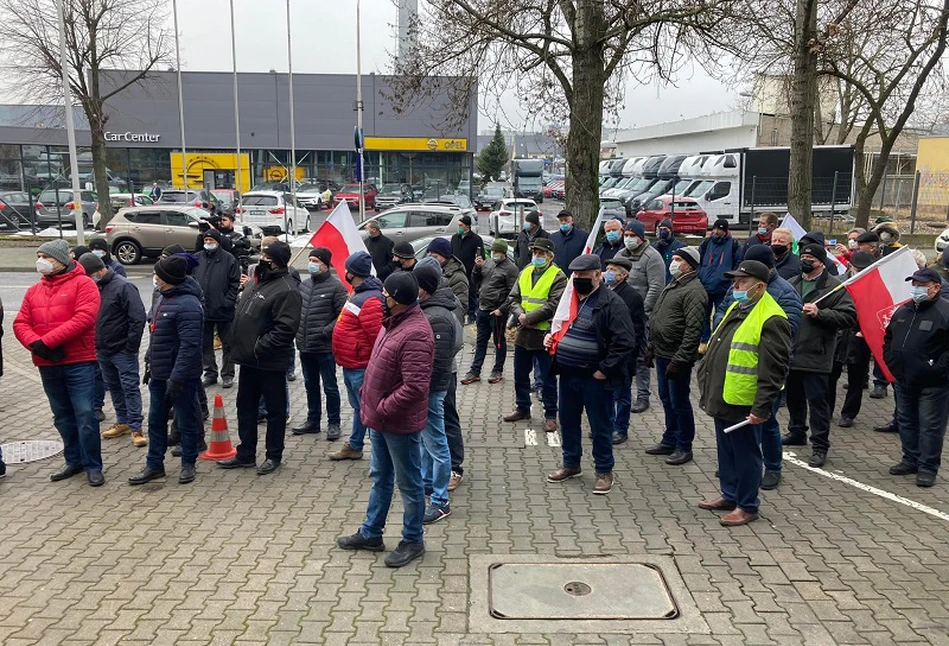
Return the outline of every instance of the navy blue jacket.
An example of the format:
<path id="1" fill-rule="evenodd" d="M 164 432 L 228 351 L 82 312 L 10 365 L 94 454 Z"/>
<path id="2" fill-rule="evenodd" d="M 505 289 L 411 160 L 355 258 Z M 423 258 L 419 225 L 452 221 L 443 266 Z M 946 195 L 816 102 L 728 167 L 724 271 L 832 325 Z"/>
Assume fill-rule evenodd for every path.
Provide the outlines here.
<path id="1" fill-rule="evenodd" d="M 127 279 L 127 273 L 123 265 L 112 257 L 110 257 L 110 261 L 108 267 L 111 271 Z"/>
<path id="2" fill-rule="evenodd" d="M 802 313 L 802 300 L 796 289 L 772 268 L 767 291 L 787 315 L 791 329 L 792 337 L 795 335 L 800 324 Z M 713 329 L 719 324 L 728 308 L 734 302 L 733 291 L 731 286 L 715 312 Z"/>
<path id="3" fill-rule="evenodd" d="M 673 253 L 677 250 L 685 247 L 685 244 L 673 237 L 667 240 L 658 240 L 652 243 L 652 247 L 658 251 L 662 257 L 666 268 L 666 282 L 667 284 L 673 279 L 669 270 Z"/>
<path id="4" fill-rule="evenodd" d="M 699 248 L 701 262 L 699 272 L 699 278 L 710 297 L 722 296 L 728 291 L 731 281 L 724 276 L 725 272 L 732 271 L 738 266 L 741 256 L 741 248 L 737 241 L 729 234 L 721 238 L 713 236 L 705 239 Z"/>
<path id="5" fill-rule="evenodd" d="M 158 380 L 172 380 L 179 383 L 200 378 L 202 373 L 202 349 L 203 309 L 201 303 L 201 290 L 193 279 L 187 281 L 164 292 L 156 299 L 150 326 L 151 340 L 146 360 L 149 364 L 152 378 Z"/>
<path id="6" fill-rule="evenodd" d="M 122 352 L 127 352 L 135 355 L 137 360 L 146 318 L 146 312 L 137 288 L 131 282 L 110 270 L 96 283 L 100 293 L 100 307 L 96 325 L 96 336 L 95 343 L 97 352 L 107 356 Z"/>
<path id="7" fill-rule="evenodd" d="M 568 267 L 571 261 L 582 254 L 587 240 L 589 236 L 588 232 L 573 227 L 569 233 L 565 235 L 559 229 L 550 235 L 550 239 L 554 244 L 555 248 L 554 255 L 554 263 L 566 273 L 568 273 Z"/>
<path id="8" fill-rule="evenodd" d="M 612 259 L 620 250 L 624 249 L 624 245 L 621 238 L 615 245 L 612 245 L 604 238 L 600 244 L 594 249 L 593 253 L 601 258 L 601 268 L 605 271 L 607 262 Z"/>

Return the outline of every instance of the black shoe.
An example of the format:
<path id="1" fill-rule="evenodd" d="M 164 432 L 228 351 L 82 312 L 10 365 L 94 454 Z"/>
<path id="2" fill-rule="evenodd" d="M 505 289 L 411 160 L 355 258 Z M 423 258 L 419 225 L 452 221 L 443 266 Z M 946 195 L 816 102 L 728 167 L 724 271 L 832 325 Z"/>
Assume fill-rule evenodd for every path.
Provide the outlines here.
<path id="1" fill-rule="evenodd" d="M 290 382 L 294 382 L 297 378 L 295 374 L 296 373 L 288 373 L 286 377 L 287 381 Z"/>
<path id="2" fill-rule="evenodd" d="M 898 429 L 895 423 L 891 422 L 890 423 L 874 427 L 872 431 L 883 433 L 897 433 Z"/>
<path id="3" fill-rule="evenodd" d="M 672 455 L 675 451 L 675 446 L 670 446 L 664 445 L 661 443 L 659 443 L 645 450 L 645 453 L 649 455 L 664 455 L 668 456 Z"/>
<path id="4" fill-rule="evenodd" d="M 684 465 L 693 460 L 693 453 L 690 451 L 682 451 L 677 449 L 677 450 L 665 459 L 666 464 L 678 466 L 679 465 Z"/>
<path id="5" fill-rule="evenodd" d="M 227 389 L 233 387 L 234 381 L 232 377 L 224 377 L 222 380 L 222 388 Z"/>
<path id="6" fill-rule="evenodd" d="M 365 550 L 375 552 L 383 551 L 385 546 L 382 538 L 370 539 L 363 537 L 360 532 L 357 532 L 350 536 L 339 537 L 336 542 L 337 546 L 342 549 L 349 550 Z"/>
<path id="7" fill-rule="evenodd" d="M 157 479 L 165 478 L 166 474 L 164 468 L 156 468 L 146 465 L 142 470 L 142 471 L 128 479 L 129 485 L 141 485 Z"/>
<path id="8" fill-rule="evenodd" d="M 624 443 L 628 441 L 628 433 L 613 433 L 612 440 L 612 445 L 619 445 Z"/>
<path id="9" fill-rule="evenodd" d="M 207 376 L 202 381 L 202 385 L 206 388 L 211 386 L 217 383 L 217 377 L 213 377 Z"/>
<path id="10" fill-rule="evenodd" d="M 882 399 L 887 397 L 887 390 L 886 386 L 878 385 L 874 385 L 873 389 L 869 396 L 874 399 Z"/>
<path id="11" fill-rule="evenodd" d="M 267 458 L 257 469 L 257 475 L 267 475 L 276 471 L 279 467 L 281 463 L 279 460 L 274 460 Z"/>
<path id="12" fill-rule="evenodd" d="M 764 475 L 763 475 L 760 487 L 763 490 L 772 490 L 777 488 L 781 480 L 781 472 L 777 471 L 765 471 Z"/>
<path id="13" fill-rule="evenodd" d="M 87 480 L 89 485 L 93 487 L 98 487 L 103 485 L 105 481 L 103 474 L 101 471 L 96 470 L 87 472 Z"/>
<path id="14" fill-rule="evenodd" d="M 842 416 L 838 422 L 838 426 L 844 428 L 848 428 L 853 427 L 854 423 L 853 419 L 848 417 Z"/>
<path id="15" fill-rule="evenodd" d="M 0 461 L 0 478 L 4 478 L 6 475 L 6 467 L 5 463 L 1 460 Z"/>
<path id="16" fill-rule="evenodd" d="M 247 468 L 253 468 L 257 466 L 255 461 L 246 462 L 235 456 L 235 457 L 227 460 L 219 461 L 218 466 L 224 469 Z"/>
<path id="17" fill-rule="evenodd" d="M 103 422 L 106 418 L 102 408 L 96 408 L 95 411 L 96 418 L 98 422 Z"/>
<path id="18" fill-rule="evenodd" d="M 50 475 L 50 481 L 54 482 L 61 481 L 83 472 L 84 470 L 81 465 L 69 464 L 67 463 L 61 468 Z"/>
<path id="19" fill-rule="evenodd" d="M 640 413 L 646 411 L 650 406 L 649 400 L 644 398 L 640 398 L 632 405 L 631 410 L 632 413 Z"/>
<path id="20" fill-rule="evenodd" d="M 196 466 L 192 464 L 190 465 L 182 465 L 178 480 L 179 484 L 187 484 L 193 482 L 196 476 Z"/>
<path id="21" fill-rule="evenodd" d="M 914 474 L 918 473 L 918 467 L 902 461 L 888 469 L 889 475 L 900 476 Z"/>
<path id="22" fill-rule="evenodd" d="M 180 446 L 176 446 L 171 449 L 171 456 L 174 457 L 181 457 L 182 453 L 182 450 Z"/>
<path id="23" fill-rule="evenodd" d="M 292 427 L 291 432 L 293 435 L 316 434 L 322 432 L 318 424 L 305 423 L 301 425 L 293 428 Z"/>
<path id="24" fill-rule="evenodd" d="M 425 553 L 424 542 L 408 543 L 401 541 L 396 549 L 391 552 L 385 559 L 385 566 L 393 568 L 399 568 L 420 557 Z"/>
<path id="25" fill-rule="evenodd" d="M 809 462 L 809 466 L 816 468 L 823 467 L 826 461 L 826 452 L 820 451 L 814 451 Z"/>
<path id="26" fill-rule="evenodd" d="M 934 486 L 936 478 L 936 474 L 925 472 L 919 472 L 916 477 L 916 486 L 926 488 Z"/>
<path id="27" fill-rule="evenodd" d="M 807 440 L 806 436 L 802 435 L 797 435 L 789 433 L 782 437 L 782 446 L 807 446 Z"/>
<path id="28" fill-rule="evenodd" d="M 333 441 L 338 440 L 341 436 L 341 430 L 339 424 L 329 424 L 327 430 L 326 439 L 329 441 Z"/>

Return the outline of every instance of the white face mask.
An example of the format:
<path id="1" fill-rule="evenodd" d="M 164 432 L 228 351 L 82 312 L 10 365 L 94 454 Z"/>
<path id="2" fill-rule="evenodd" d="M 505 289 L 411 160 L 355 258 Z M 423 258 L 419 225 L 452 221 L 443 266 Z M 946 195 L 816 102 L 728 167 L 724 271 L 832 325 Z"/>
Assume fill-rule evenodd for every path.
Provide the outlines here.
<path id="1" fill-rule="evenodd" d="M 156 276 L 153 275 L 153 285 L 154 289 L 159 290 L 160 290 L 160 287 Z"/>
<path id="2" fill-rule="evenodd" d="M 503 254 L 492 254 L 492 259 L 496 262 L 502 262 L 506 256 Z"/>
<path id="3" fill-rule="evenodd" d="M 102 258 L 106 255 L 106 251 L 97 249 L 92 252 L 95 255 L 100 258 Z"/>
<path id="4" fill-rule="evenodd" d="M 673 277 L 673 279 L 677 278 L 683 273 L 681 263 L 671 263 L 669 268 L 671 276 Z"/>
<path id="5" fill-rule="evenodd" d="M 211 252 L 215 251 L 218 247 L 218 244 L 212 243 L 205 243 L 204 246 L 205 250 Z"/>
<path id="6" fill-rule="evenodd" d="M 36 262 L 36 269 L 39 273 L 43 275 L 47 275 L 52 273 L 54 269 L 52 262 L 44 258 L 38 258 Z"/>
<path id="7" fill-rule="evenodd" d="M 637 248 L 640 244 L 640 239 L 636 236 L 625 236 L 624 240 L 625 247 L 628 249 L 633 249 Z"/>

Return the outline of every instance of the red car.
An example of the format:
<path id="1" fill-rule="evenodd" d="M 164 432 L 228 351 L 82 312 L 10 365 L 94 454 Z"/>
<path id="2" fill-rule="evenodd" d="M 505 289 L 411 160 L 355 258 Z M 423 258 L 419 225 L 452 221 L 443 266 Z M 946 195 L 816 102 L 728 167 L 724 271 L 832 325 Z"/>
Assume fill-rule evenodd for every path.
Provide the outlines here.
<path id="1" fill-rule="evenodd" d="M 664 219 L 670 219 L 673 223 L 673 234 L 688 233 L 695 233 L 703 236 L 707 233 L 708 221 L 708 216 L 695 200 L 690 198 L 675 198 L 673 210 L 672 196 L 661 196 L 648 203 L 645 209 L 639 211 L 636 215 L 636 219 L 643 223 L 647 231 L 656 232 L 660 222 Z"/>
<path id="2" fill-rule="evenodd" d="M 342 202 L 347 202 L 350 208 L 358 208 L 359 204 L 359 183 L 347 183 L 334 195 L 334 206 Z M 375 200 L 377 192 L 374 186 L 368 183 L 363 183 L 363 189 L 364 203 L 367 210 L 375 208 Z"/>

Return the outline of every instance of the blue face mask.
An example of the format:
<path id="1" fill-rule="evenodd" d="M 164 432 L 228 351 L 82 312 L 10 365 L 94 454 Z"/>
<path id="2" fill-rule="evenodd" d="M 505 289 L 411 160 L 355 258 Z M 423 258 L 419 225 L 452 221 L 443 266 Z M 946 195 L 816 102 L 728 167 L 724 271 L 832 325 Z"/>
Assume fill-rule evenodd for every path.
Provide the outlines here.
<path id="1" fill-rule="evenodd" d="M 316 262 L 308 262 L 308 270 L 311 275 L 318 274 L 322 272 L 322 268 L 320 264 Z"/>
<path id="2" fill-rule="evenodd" d="M 545 267 L 547 264 L 547 259 L 542 257 L 533 257 L 531 262 L 534 267 L 539 268 Z"/>
<path id="3" fill-rule="evenodd" d="M 523 230 L 527 231 L 530 230 L 531 227 L 531 223 L 527 221 L 525 221 L 522 226 Z"/>
<path id="4" fill-rule="evenodd" d="M 560 223 L 559 228 L 562 233 L 566 234 L 570 232 L 572 228 L 572 224 L 561 224 Z"/>
<path id="5" fill-rule="evenodd" d="M 764 227 L 759 227 L 758 229 L 758 233 L 760 236 L 764 236 L 768 234 L 768 229 Z"/>
<path id="6" fill-rule="evenodd" d="M 922 286 L 913 286 L 911 289 L 911 294 L 912 300 L 916 303 L 920 303 L 925 301 L 929 299 L 929 292 L 928 287 Z"/>
<path id="7" fill-rule="evenodd" d="M 739 305 L 747 303 L 750 299 L 749 294 L 747 290 L 733 290 L 733 295 L 734 299 Z"/>
<path id="8" fill-rule="evenodd" d="M 605 236 L 607 240 L 611 243 L 615 243 L 619 241 L 620 237 L 620 233 L 617 231 L 608 231 Z"/>
<path id="9" fill-rule="evenodd" d="M 604 281 L 606 285 L 612 285 L 616 283 L 617 279 L 616 272 L 611 270 L 609 270 L 604 273 Z"/>

